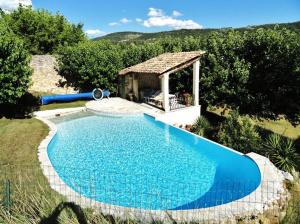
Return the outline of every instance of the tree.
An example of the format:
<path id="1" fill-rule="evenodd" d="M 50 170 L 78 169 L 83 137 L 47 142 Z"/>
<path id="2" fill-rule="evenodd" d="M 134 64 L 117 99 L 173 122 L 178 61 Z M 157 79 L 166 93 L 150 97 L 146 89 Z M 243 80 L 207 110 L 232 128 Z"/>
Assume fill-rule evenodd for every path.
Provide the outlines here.
<path id="1" fill-rule="evenodd" d="M 36 54 L 43 54 L 52 53 L 56 51 L 59 47 L 64 46 L 71 46 L 85 40 L 85 35 L 82 30 L 82 24 L 73 25 L 69 23 L 65 17 L 59 14 L 53 15 L 49 12 L 45 10 L 34 10 L 30 7 L 20 6 L 18 9 L 9 14 L 4 14 L 3 19 L 14 33 L 21 39 L 23 39 L 26 47 L 31 53 Z"/>
<path id="2" fill-rule="evenodd" d="M 243 153 L 255 152 L 258 151 L 258 144 L 260 141 L 260 137 L 254 125 L 248 117 L 240 117 L 238 111 L 231 111 L 228 118 L 222 123 L 217 137 L 220 143 L 232 148 Z"/>
<path id="3" fill-rule="evenodd" d="M 95 88 L 108 88 L 112 92 L 116 94 L 117 90 L 118 72 L 123 68 L 122 59 L 122 54 L 120 46 L 111 44 L 109 41 L 101 41 L 97 42 L 87 42 L 71 47 L 66 47 L 59 52 L 58 61 L 58 71 L 60 75 L 64 77 L 69 85 L 83 91 L 90 91 Z"/>
<path id="4" fill-rule="evenodd" d="M 13 104 L 17 103 L 18 99 L 24 95 L 28 88 L 30 84 L 31 77 L 32 71 L 29 66 L 30 58 L 30 54 L 24 48 L 24 44 L 22 40 L 21 40 L 12 33 L 3 21 L 0 20 L 0 104 Z"/>
<path id="5" fill-rule="evenodd" d="M 136 44 L 133 43 L 129 45 L 121 45 L 122 47 L 123 55 L 122 53 L 123 63 L 126 68 L 127 67 L 137 64 L 157 56 L 160 54 L 164 53 L 164 50 L 161 45 L 160 45 L 156 42 L 152 43 Z"/>
<path id="6" fill-rule="evenodd" d="M 276 29 L 259 29 L 254 32 L 246 32 L 244 35 L 244 58 L 250 65 L 250 74 L 247 86 L 249 93 L 249 101 L 240 108 L 242 110 L 262 115 L 295 114 L 300 110 L 300 35 L 287 29 L 274 28 Z"/>
<path id="7" fill-rule="evenodd" d="M 243 59 L 241 52 L 243 48 L 244 40 L 241 34 L 235 31 L 231 31 L 227 33 L 214 33 L 207 39 L 206 48 L 207 53 L 202 57 L 201 64 L 200 89 L 202 104 L 217 106 L 228 106 L 234 108 L 241 106 L 242 103 L 248 100 L 248 94 L 247 85 L 249 77 L 249 72 L 250 64 Z"/>
<path id="8" fill-rule="evenodd" d="M 280 114 L 286 115 L 290 120 L 295 122 L 299 119 L 300 109 L 300 34 L 286 29 L 280 29 L 275 27 L 274 29 L 258 29 L 244 32 L 230 31 L 212 33 L 207 40 L 205 46 L 207 53 L 202 59 L 200 86 L 202 104 L 207 105 L 227 107 L 235 108 L 239 107 L 241 113 L 244 113 L 268 117 L 273 117 Z"/>

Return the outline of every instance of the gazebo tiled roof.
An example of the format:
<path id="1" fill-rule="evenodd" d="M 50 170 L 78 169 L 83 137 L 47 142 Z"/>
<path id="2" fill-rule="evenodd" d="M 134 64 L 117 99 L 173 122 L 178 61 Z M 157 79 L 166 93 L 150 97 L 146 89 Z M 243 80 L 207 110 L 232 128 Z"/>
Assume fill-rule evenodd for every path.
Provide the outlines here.
<path id="1" fill-rule="evenodd" d="M 205 53 L 204 51 L 192 51 L 190 52 L 167 53 L 162 54 L 158 56 L 141 63 L 124 69 L 119 72 L 119 75 L 124 75 L 132 73 L 143 74 L 153 74 L 160 75 L 167 72 L 171 72 L 171 73 L 189 66 L 199 59 L 201 55 Z"/>

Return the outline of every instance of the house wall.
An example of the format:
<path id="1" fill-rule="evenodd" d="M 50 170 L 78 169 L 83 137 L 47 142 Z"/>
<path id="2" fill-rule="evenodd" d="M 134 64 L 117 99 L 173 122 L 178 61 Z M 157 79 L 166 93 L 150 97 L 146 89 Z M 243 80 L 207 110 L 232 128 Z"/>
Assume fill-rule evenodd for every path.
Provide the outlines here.
<path id="1" fill-rule="evenodd" d="M 149 74 L 128 74 L 130 75 L 122 76 L 119 78 L 120 90 L 119 90 L 121 98 L 127 98 L 128 94 L 134 92 L 138 100 L 142 98 L 143 98 L 143 90 L 148 89 L 158 90 L 161 89 L 161 82 L 158 76 L 157 75 Z M 138 94 L 135 93 L 139 92 L 138 93 Z"/>
<path id="2" fill-rule="evenodd" d="M 127 76 L 122 76 L 119 81 L 121 85 L 120 94 L 122 98 L 127 98 L 128 94 L 129 93 L 133 91 L 133 76 L 131 75 L 125 75 Z"/>
<path id="3" fill-rule="evenodd" d="M 194 123 L 196 120 L 201 114 L 201 106 L 199 105 L 200 106 L 195 106 L 187 107 L 173 111 L 161 114 L 155 116 L 156 119 L 164 122 L 168 124 L 174 125 L 176 126 L 181 125 L 185 125 L 190 124 L 188 125 L 194 124 Z"/>
<path id="4" fill-rule="evenodd" d="M 139 74 L 138 76 L 138 80 L 139 88 L 140 90 L 145 89 L 150 89 L 159 90 L 160 88 L 160 80 L 158 76 L 157 75 L 149 74 Z"/>

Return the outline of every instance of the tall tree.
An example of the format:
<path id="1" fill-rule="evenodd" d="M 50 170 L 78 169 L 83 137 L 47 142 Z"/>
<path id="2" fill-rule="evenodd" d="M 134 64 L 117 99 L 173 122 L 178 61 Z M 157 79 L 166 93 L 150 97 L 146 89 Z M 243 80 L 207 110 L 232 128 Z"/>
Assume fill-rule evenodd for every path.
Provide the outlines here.
<path id="1" fill-rule="evenodd" d="M 69 23 L 65 17 L 59 14 L 53 15 L 49 12 L 45 10 L 34 10 L 30 7 L 20 6 L 18 9 L 9 14 L 4 14 L 2 17 L 13 32 L 19 37 L 24 40 L 25 45 L 30 52 L 34 54 L 41 54 L 52 53 L 56 51 L 59 47 L 64 46 L 72 46 L 77 43 L 85 40 L 85 35 L 82 29 L 83 24 L 78 24 L 76 25 Z"/>
<path id="2" fill-rule="evenodd" d="M 250 100 L 246 108 L 240 108 L 250 112 L 265 114 L 295 114 L 296 111 L 300 111 L 300 38 L 298 34 L 288 30 L 275 28 L 276 29 L 259 29 L 254 32 L 246 32 L 243 51 L 245 60 L 251 64 L 250 69 L 250 77 L 247 85 Z"/>
<path id="3" fill-rule="evenodd" d="M 3 21 L 0 20 L 0 105 L 7 104 L 14 104 L 24 95 L 28 88 L 30 84 L 31 77 L 32 71 L 29 66 L 30 59 L 30 55 L 26 49 L 24 49 L 24 44 L 22 40 L 21 40 L 13 34 Z"/>
<path id="4" fill-rule="evenodd" d="M 249 72 L 250 64 L 243 59 L 242 51 L 244 42 L 243 36 L 238 32 L 233 31 L 226 33 L 214 33 L 207 39 L 206 46 L 206 53 L 202 59 L 201 64 L 200 93 L 202 100 L 202 104 L 208 105 L 238 107 L 243 102 L 248 101 L 248 94 L 247 85 L 249 77 Z"/>

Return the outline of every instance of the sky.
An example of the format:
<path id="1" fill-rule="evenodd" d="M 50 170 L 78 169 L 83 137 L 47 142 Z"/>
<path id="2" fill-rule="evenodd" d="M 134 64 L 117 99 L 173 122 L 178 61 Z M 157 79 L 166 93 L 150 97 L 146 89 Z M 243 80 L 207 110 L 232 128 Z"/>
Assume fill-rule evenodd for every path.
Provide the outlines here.
<path id="1" fill-rule="evenodd" d="M 53 13 L 60 12 L 72 23 L 84 23 L 84 30 L 90 38 L 110 33 L 124 31 L 151 32 L 155 32 L 179 29 L 217 28 L 228 27 L 241 27 L 251 25 L 257 25 L 269 23 L 276 23 L 300 21 L 300 0 L 0 0 L 0 7 L 6 11 L 10 11 L 18 7 L 20 2 L 25 5 L 31 5 L 36 9 L 46 9 Z"/>

